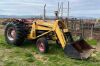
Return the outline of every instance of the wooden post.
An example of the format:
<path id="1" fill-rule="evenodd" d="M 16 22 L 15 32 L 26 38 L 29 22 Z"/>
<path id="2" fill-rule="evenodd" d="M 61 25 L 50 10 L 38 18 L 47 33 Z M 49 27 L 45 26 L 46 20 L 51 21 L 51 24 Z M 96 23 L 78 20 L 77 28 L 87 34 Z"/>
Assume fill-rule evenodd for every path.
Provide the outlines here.
<path id="1" fill-rule="evenodd" d="M 80 22 L 80 26 L 81 32 L 81 37 L 79 38 L 84 38 L 84 31 L 83 20 L 81 18 Z"/>
<path id="2" fill-rule="evenodd" d="M 67 28 L 69 29 L 68 17 L 67 19 L 66 17 L 64 21 L 65 23 Z"/>
<path id="3" fill-rule="evenodd" d="M 69 9 L 70 5 L 69 4 L 69 0 L 68 2 L 68 12 L 67 17 L 69 20 Z"/>
<path id="4" fill-rule="evenodd" d="M 71 31 L 73 34 L 73 24 L 74 18 L 72 18 L 71 21 Z"/>
<path id="5" fill-rule="evenodd" d="M 93 39 L 93 25 L 91 25 L 91 39 Z"/>

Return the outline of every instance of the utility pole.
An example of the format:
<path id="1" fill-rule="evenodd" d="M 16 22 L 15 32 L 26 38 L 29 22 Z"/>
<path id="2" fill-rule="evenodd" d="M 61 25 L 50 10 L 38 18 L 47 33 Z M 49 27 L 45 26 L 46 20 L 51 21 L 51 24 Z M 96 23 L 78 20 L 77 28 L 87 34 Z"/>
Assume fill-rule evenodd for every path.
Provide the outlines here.
<path id="1" fill-rule="evenodd" d="M 58 12 L 59 14 L 60 12 L 60 6 L 59 5 L 60 5 L 58 1 Z"/>
<path id="2" fill-rule="evenodd" d="M 63 17 L 63 1 L 61 4 L 61 17 Z"/>
<path id="3" fill-rule="evenodd" d="M 69 4 L 69 0 L 68 3 L 68 12 L 67 15 L 69 19 L 69 9 L 70 5 Z"/>

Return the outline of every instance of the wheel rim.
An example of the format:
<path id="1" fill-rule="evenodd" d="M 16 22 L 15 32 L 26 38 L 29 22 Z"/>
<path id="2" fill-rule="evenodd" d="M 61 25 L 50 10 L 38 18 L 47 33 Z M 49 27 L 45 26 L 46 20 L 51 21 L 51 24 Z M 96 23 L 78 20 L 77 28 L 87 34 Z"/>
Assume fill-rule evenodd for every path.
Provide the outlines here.
<path id="1" fill-rule="evenodd" d="M 15 40 L 16 36 L 16 32 L 14 28 L 12 27 L 8 29 L 7 34 L 8 39 L 12 41 L 13 40 Z"/>
<path id="2" fill-rule="evenodd" d="M 45 47 L 43 43 L 41 42 L 40 42 L 38 47 L 40 51 L 40 52 L 44 52 L 45 51 Z"/>

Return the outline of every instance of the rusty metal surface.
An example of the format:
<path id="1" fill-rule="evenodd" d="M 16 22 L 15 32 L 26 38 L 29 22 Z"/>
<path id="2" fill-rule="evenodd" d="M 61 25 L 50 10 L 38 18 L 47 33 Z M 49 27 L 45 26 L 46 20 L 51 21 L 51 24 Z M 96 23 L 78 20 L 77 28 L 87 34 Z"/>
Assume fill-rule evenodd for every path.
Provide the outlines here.
<path id="1" fill-rule="evenodd" d="M 83 40 L 79 40 L 77 41 L 67 45 L 66 46 L 64 50 L 65 54 L 72 58 L 81 59 L 87 59 L 89 56 L 90 58 L 90 56 L 93 52 L 95 48 L 94 48 L 88 44 Z"/>

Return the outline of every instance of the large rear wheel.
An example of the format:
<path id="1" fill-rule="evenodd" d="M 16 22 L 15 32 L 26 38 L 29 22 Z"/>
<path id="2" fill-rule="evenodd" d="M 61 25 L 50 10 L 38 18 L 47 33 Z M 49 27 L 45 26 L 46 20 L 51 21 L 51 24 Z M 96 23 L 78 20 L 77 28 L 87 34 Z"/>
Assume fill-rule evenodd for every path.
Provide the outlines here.
<path id="1" fill-rule="evenodd" d="M 5 40 L 6 40 L 8 44 L 17 45 L 17 46 L 22 45 L 23 41 L 24 42 L 26 36 L 25 27 L 24 29 L 24 24 L 17 22 L 11 22 L 7 24 L 5 30 Z"/>

